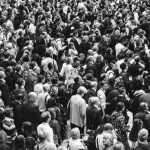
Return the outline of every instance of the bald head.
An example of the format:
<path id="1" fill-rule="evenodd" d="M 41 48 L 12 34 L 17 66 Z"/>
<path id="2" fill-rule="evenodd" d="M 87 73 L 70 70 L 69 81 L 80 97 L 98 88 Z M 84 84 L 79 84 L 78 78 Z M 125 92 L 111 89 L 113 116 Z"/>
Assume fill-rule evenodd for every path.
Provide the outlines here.
<path id="1" fill-rule="evenodd" d="M 28 101 L 31 102 L 35 102 L 37 98 L 37 94 L 34 92 L 30 92 L 28 95 Z"/>
<path id="2" fill-rule="evenodd" d="M 50 85 L 47 83 L 46 82 L 43 86 L 43 90 L 46 92 L 49 92 L 50 90 Z"/>
<path id="3" fill-rule="evenodd" d="M 0 79 L 4 79 L 6 76 L 4 71 L 0 71 Z"/>

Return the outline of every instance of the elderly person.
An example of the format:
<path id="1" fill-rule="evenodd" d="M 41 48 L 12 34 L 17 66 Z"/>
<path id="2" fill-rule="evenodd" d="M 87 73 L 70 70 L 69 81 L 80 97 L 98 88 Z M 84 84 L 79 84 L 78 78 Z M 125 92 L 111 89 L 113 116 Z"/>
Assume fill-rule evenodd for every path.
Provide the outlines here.
<path id="1" fill-rule="evenodd" d="M 84 127 L 86 123 L 85 121 L 86 109 L 86 103 L 84 99 L 83 98 L 83 97 L 87 92 L 86 88 L 82 86 L 80 86 L 77 91 L 77 94 L 72 96 L 69 101 L 68 104 L 67 108 L 68 108 L 69 117 L 71 125 L 71 128 L 78 127 L 81 133 L 84 133 Z"/>
<path id="2" fill-rule="evenodd" d="M 30 92 L 28 95 L 28 99 L 26 103 L 23 104 L 22 109 L 22 114 L 24 123 L 26 121 L 27 121 L 31 122 L 33 126 L 33 130 L 36 131 L 38 124 L 40 124 L 41 119 L 40 114 L 39 108 L 38 107 L 35 103 L 35 102 L 37 98 L 37 94 L 34 92 Z"/>
<path id="3" fill-rule="evenodd" d="M 113 143 L 116 143 L 117 141 L 117 137 L 112 124 L 108 123 L 107 122 L 104 126 L 103 131 L 101 134 L 97 135 L 96 140 L 96 148 L 100 150 L 103 150 L 105 147 L 103 143 L 103 138 L 105 134 L 109 133 L 113 135 Z"/>
<path id="4" fill-rule="evenodd" d="M 136 150 L 144 150 L 142 149 L 146 150 L 150 150 L 150 145 L 147 140 L 148 140 L 148 131 L 147 130 L 143 128 L 143 129 L 140 130 L 138 134 L 138 142 L 136 143 L 137 145 L 135 149 Z"/>
<path id="5" fill-rule="evenodd" d="M 68 146 L 70 150 L 80 150 L 80 149 L 84 150 L 85 148 L 85 146 L 83 144 L 81 139 L 80 138 L 80 130 L 77 128 L 73 128 L 71 131 L 71 138 L 68 142 Z"/>
<path id="6" fill-rule="evenodd" d="M 39 127 L 38 125 L 37 132 L 38 137 L 39 141 L 39 144 L 35 146 L 35 148 L 33 149 L 38 150 L 57 150 L 56 145 L 54 143 L 50 142 L 47 140 L 48 134 L 48 128 L 44 125 L 40 125 Z"/>
<path id="7" fill-rule="evenodd" d="M 105 147 L 104 149 L 107 150 L 115 150 L 113 149 L 114 143 L 113 142 L 113 138 L 112 134 L 108 133 L 106 133 L 103 138 L 103 143 Z"/>

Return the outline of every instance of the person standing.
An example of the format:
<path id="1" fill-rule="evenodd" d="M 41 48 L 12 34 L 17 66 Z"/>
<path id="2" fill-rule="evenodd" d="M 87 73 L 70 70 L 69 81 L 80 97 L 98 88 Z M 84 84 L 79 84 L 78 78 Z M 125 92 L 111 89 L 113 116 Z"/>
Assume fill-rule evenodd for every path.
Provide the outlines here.
<path id="1" fill-rule="evenodd" d="M 97 131 L 98 126 L 102 125 L 103 121 L 102 120 L 102 111 L 103 110 L 99 109 L 100 103 L 100 101 L 98 97 L 92 97 L 88 100 L 90 100 L 90 104 L 88 108 L 86 110 L 86 114 L 87 128 L 87 132 L 89 136 L 88 139 L 87 144 L 88 150 L 93 149 L 91 150 L 96 150 L 95 139 L 96 129 Z"/>
<path id="2" fill-rule="evenodd" d="M 2 92 L 2 96 L 1 96 L 3 101 L 4 101 L 5 106 L 8 106 L 10 103 L 10 96 L 9 89 L 5 81 L 5 78 L 6 76 L 4 71 L 0 71 L 0 91 Z"/>
<path id="3" fill-rule="evenodd" d="M 37 127 L 40 123 L 41 120 L 40 113 L 38 106 L 35 104 L 35 100 L 37 99 L 37 94 L 34 92 L 30 92 L 28 95 L 28 100 L 24 105 L 23 103 L 22 110 L 22 114 L 24 123 L 26 121 L 27 121 L 31 122 L 33 126 L 33 130 L 36 131 Z"/>
<path id="4" fill-rule="evenodd" d="M 72 96 L 70 99 L 67 107 L 69 115 L 70 123 L 71 124 L 71 128 L 78 127 L 81 133 L 84 133 L 84 127 L 86 123 L 85 123 L 86 107 L 86 103 L 84 99 L 83 100 L 83 96 L 87 93 L 87 89 L 85 87 L 81 86 L 80 86 L 77 91 L 77 94 Z"/>

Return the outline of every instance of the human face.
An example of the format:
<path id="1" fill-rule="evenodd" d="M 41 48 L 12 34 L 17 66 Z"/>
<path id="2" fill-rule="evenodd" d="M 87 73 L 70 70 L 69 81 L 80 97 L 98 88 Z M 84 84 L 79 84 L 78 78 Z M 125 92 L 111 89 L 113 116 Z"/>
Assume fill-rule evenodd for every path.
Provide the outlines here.
<path id="1" fill-rule="evenodd" d="M 105 146 L 110 145 L 112 144 L 110 136 L 106 135 L 104 135 L 103 139 L 103 143 Z"/>

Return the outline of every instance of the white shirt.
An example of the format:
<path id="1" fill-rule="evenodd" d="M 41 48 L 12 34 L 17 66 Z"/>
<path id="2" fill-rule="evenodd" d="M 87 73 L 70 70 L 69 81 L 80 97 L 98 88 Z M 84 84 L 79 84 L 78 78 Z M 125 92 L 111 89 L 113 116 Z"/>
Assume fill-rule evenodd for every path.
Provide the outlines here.
<path id="1" fill-rule="evenodd" d="M 106 98 L 105 93 L 103 89 L 99 89 L 97 93 L 97 95 L 100 100 L 101 107 L 105 109 L 106 107 Z"/>
<path id="2" fill-rule="evenodd" d="M 42 123 L 37 127 L 44 126 L 45 126 L 47 133 L 47 141 L 53 143 L 54 143 L 53 136 L 53 130 L 48 123 Z"/>
<path id="3" fill-rule="evenodd" d="M 40 112 L 44 112 L 46 109 L 45 98 L 47 103 L 47 101 L 50 97 L 50 95 L 46 92 L 44 92 L 39 94 L 37 100 L 38 98 L 38 104 Z M 47 97 L 46 98 L 46 96 L 47 96 Z"/>

